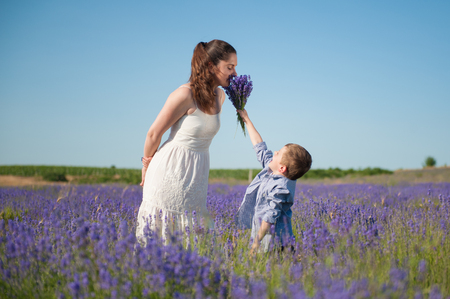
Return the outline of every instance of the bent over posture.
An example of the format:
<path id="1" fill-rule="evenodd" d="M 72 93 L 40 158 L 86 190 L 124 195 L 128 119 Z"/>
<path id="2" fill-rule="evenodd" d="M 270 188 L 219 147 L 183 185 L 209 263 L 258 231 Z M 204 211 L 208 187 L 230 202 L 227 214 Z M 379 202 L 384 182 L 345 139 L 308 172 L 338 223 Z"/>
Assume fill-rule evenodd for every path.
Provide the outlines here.
<path id="1" fill-rule="evenodd" d="M 208 212 L 206 208 L 206 201 L 209 171 L 209 147 L 213 138 L 220 128 L 220 114 L 225 95 L 219 86 L 225 87 L 229 86 L 229 77 L 236 74 L 237 57 L 235 49 L 225 41 L 213 40 L 207 43 L 201 42 L 195 48 L 192 59 L 190 79 L 188 83 L 179 87 L 168 98 L 164 106 L 149 130 L 145 141 L 142 173 L 143 199 L 138 214 L 136 234 L 138 240 L 146 242 L 144 229 L 147 225 L 150 230 L 167 240 L 167 233 L 177 230 L 184 230 L 192 221 L 192 215 L 195 210 L 197 217 L 208 217 Z M 169 139 L 158 149 L 163 134 L 171 128 Z"/>

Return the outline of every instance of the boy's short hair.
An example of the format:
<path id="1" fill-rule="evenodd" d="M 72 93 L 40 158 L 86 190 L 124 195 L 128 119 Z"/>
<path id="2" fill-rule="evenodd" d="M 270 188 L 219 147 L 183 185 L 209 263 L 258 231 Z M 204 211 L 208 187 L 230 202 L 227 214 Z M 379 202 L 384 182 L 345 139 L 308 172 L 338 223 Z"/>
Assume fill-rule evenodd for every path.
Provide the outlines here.
<path id="1" fill-rule="evenodd" d="M 283 175 L 292 180 L 296 180 L 303 176 L 311 167 L 312 162 L 312 158 L 308 151 L 300 145 L 290 143 L 285 145 L 286 149 L 283 154 L 282 158 L 280 162 L 286 166 L 286 171 Z"/>

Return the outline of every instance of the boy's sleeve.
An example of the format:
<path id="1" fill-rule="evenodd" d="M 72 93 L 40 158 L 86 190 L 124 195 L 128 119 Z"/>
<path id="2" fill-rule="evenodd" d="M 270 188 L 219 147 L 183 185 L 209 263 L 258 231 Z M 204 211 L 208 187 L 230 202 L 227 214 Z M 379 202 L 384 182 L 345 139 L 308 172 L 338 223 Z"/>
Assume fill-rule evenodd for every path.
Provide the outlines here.
<path id="1" fill-rule="evenodd" d="M 263 141 L 253 146 L 254 149 L 256 153 L 258 161 L 261 163 L 263 168 L 265 168 L 268 164 L 273 159 L 273 155 L 272 151 L 268 150 L 265 142 Z"/>
<path id="2" fill-rule="evenodd" d="M 267 194 L 267 201 L 268 205 L 266 209 L 262 220 L 266 221 L 266 222 L 274 224 L 281 215 L 282 207 L 282 203 L 287 203 L 289 199 L 290 191 L 285 187 L 276 186 Z"/>

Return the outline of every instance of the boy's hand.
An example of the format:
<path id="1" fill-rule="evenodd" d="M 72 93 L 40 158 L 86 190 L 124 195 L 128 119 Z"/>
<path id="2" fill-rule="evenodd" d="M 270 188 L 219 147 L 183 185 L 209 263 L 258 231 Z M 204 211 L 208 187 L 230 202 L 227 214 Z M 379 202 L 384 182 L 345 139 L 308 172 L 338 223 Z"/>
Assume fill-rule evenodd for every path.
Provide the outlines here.
<path id="1" fill-rule="evenodd" d="M 257 255 L 255 254 L 257 253 L 260 246 L 259 242 L 256 240 L 255 239 L 254 243 L 253 243 L 249 253 L 250 257 L 251 256 Z"/>
<path id="2" fill-rule="evenodd" d="M 237 108 L 236 112 L 237 111 L 245 123 L 247 123 L 248 118 L 249 119 L 247 111 L 244 109 L 242 110 L 238 110 Z"/>

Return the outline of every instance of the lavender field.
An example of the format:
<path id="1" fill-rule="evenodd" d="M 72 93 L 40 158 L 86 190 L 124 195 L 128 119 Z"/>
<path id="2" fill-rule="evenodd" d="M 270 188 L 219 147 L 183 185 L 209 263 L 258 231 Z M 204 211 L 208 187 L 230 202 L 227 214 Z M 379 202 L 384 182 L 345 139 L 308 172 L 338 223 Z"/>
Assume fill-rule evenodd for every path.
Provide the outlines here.
<path id="1" fill-rule="evenodd" d="M 249 258 L 249 231 L 237 231 L 233 220 L 247 186 L 209 185 L 208 208 L 215 221 L 215 229 L 204 227 L 202 219 L 197 219 L 194 226 L 186 232 L 175 233 L 167 244 L 152 235 L 144 247 L 136 242 L 134 234 L 137 214 L 142 194 L 141 187 L 112 185 L 44 186 L 32 188 L 0 188 L 0 298 L 450 298 L 450 183 L 387 186 L 365 184 L 317 185 L 298 184 L 293 212 L 293 227 L 296 240 L 292 242 L 296 252 L 275 250 Z"/>

